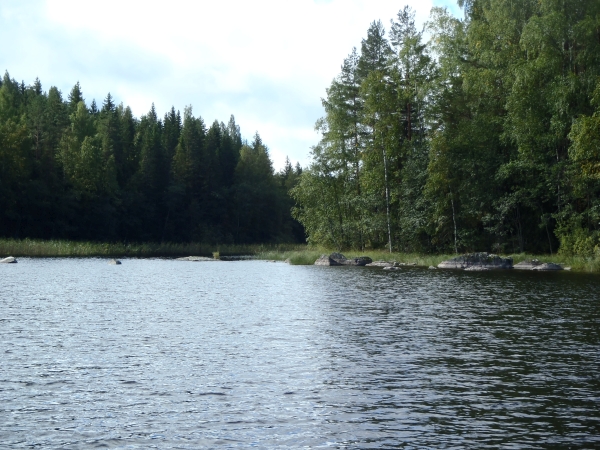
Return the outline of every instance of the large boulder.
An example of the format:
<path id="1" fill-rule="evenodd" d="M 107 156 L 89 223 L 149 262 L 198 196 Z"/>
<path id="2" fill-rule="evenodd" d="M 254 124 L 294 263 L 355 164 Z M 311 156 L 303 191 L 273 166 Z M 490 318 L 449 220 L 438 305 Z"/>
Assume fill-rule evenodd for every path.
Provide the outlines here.
<path id="1" fill-rule="evenodd" d="M 511 269 L 513 266 L 513 262 L 512 258 L 501 258 L 500 256 L 483 252 L 462 255 L 438 264 L 438 268 L 451 269 L 460 269 L 473 271 L 482 270 Z"/>
<path id="2" fill-rule="evenodd" d="M 0 260 L 0 263 L 17 263 L 17 261 L 14 257 L 10 256 Z"/>
<path id="3" fill-rule="evenodd" d="M 326 255 L 322 255 L 315 261 L 314 265 L 329 266 L 365 266 L 368 264 L 372 263 L 372 259 L 365 256 L 361 256 L 356 258 L 348 259 L 344 255 L 340 253 L 334 252 L 328 256 Z"/>

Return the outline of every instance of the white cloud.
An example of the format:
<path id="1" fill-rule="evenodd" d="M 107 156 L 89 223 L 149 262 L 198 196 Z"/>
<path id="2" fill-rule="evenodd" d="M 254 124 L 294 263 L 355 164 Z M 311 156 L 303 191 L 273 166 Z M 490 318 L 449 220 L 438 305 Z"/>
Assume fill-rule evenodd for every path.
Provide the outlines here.
<path id="1" fill-rule="evenodd" d="M 319 139 L 313 129 L 314 123 L 322 114 L 320 99 L 354 45 L 359 48 L 370 22 L 380 19 L 386 27 L 403 5 L 387 0 L 253 0 L 223 0 L 215 2 L 172 0 L 168 2 L 111 0 L 102 1 L 48 0 L 42 3 L 25 3 L 4 0 L 0 8 L 0 41 L 17 43 L 0 52 L 0 69 L 8 69 L 13 76 L 30 84 L 37 75 L 47 89 L 51 84 L 59 87 L 65 96 L 76 81 L 80 81 L 87 101 L 95 97 L 99 104 L 108 91 L 119 101 L 131 106 L 137 117 L 147 112 L 153 101 L 161 114 L 173 105 L 180 110 L 190 103 L 209 125 L 215 119 L 226 122 L 233 113 L 245 136 L 250 138 L 256 130 L 270 148 L 276 169 L 282 167 L 286 154 L 293 161 L 308 163 L 309 150 Z M 433 0 L 409 0 L 421 24 L 428 16 Z"/>

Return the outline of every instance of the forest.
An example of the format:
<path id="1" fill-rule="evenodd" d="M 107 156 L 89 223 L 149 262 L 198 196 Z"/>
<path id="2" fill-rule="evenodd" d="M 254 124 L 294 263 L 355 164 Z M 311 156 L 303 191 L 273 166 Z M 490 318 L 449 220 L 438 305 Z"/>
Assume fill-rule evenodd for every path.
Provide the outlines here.
<path id="1" fill-rule="evenodd" d="M 208 127 L 201 117 L 194 117 L 191 106 L 184 109 L 183 117 L 173 108 L 160 118 L 153 105 L 149 112 L 138 119 L 134 117 L 130 108 L 115 104 L 110 92 L 99 108 L 94 100 L 87 106 L 80 84 L 76 82 L 66 100 L 55 86 L 45 92 L 39 79 L 29 86 L 11 79 L 7 71 L 0 83 L 0 236 L 6 238 L 58 239 L 109 242 L 196 242 L 219 244 L 305 242 L 304 229 L 289 213 L 293 203 L 288 193 L 302 171 L 299 165 L 294 168 L 288 159 L 283 170 L 275 174 L 267 147 L 256 132 L 252 142 L 245 141 L 232 115 L 228 124 L 214 122 Z"/>
<path id="2" fill-rule="evenodd" d="M 228 244 L 300 242 L 340 250 L 383 249 L 430 254 L 488 251 L 499 253 L 557 253 L 587 257 L 600 256 L 600 2 L 594 0 L 459 0 L 463 17 L 456 17 L 443 8 L 433 8 L 424 28 L 416 27 L 414 11 L 404 6 L 386 29 L 381 21 L 372 22 L 359 49 L 352 49 L 322 100 L 325 115 L 315 123 L 321 139 L 311 150 L 311 164 L 303 169 L 288 162 L 283 170 L 275 174 L 267 147 L 256 132 L 252 142 L 245 141 L 232 115 L 228 124 L 214 122 L 209 126 L 187 106 L 182 115 L 172 107 L 161 119 L 153 107 L 139 119 L 108 93 L 101 106 L 86 102 L 78 82 L 65 99 L 55 86 L 44 92 L 38 79 L 31 85 L 17 82 L 6 73 L 0 84 L 0 237 L 85 240 L 108 242 L 196 242 Z"/>
<path id="3" fill-rule="evenodd" d="M 475 251 L 549 253 L 600 257 L 600 3 L 596 0 L 460 0 L 464 17 L 458 19 L 443 8 L 434 8 L 423 30 L 416 27 L 414 13 L 408 6 L 401 9 L 386 30 L 381 21 L 372 22 L 359 50 L 352 49 L 322 99 L 325 115 L 315 124 L 322 137 L 312 149 L 312 162 L 291 192 L 296 204 L 292 213 L 304 226 L 310 243 L 341 249 L 387 248 L 391 251 L 430 253 Z"/>

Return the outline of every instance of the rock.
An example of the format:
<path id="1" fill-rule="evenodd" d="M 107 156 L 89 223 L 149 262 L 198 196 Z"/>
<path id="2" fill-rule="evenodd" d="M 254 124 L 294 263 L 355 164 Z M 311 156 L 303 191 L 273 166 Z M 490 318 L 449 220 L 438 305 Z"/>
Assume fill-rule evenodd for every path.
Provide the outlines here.
<path id="1" fill-rule="evenodd" d="M 388 267 L 383 267 L 383 270 L 395 271 L 400 270 L 400 268 L 395 266 L 386 266 Z"/>
<path id="2" fill-rule="evenodd" d="M 395 263 L 391 262 L 383 261 L 374 261 L 365 265 L 368 267 L 384 267 L 382 268 L 389 267 L 393 267 Z"/>
<path id="3" fill-rule="evenodd" d="M 490 268 L 485 266 L 473 265 L 475 266 L 470 266 L 465 268 L 464 270 L 467 271 L 489 271 L 490 269 Z"/>
<path id="4" fill-rule="evenodd" d="M 531 270 L 540 271 L 550 271 L 563 270 L 563 267 L 557 264 L 553 263 L 543 263 L 531 269 Z"/>
<path id="5" fill-rule="evenodd" d="M 515 269 L 522 270 L 551 271 L 556 270 L 570 270 L 570 266 L 568 269 L 564 269 L 561 265 L 553 263 L 544 263 L 536 259 L 532 259 L 534 260 L 529 260 L 523 261 L 513 266 Z"/>
<path id="6" fill-rule="evenodd" d="M 481 253 L 474 253 L 462 255 L 443 262 L 438 265 L 438 268 L 459 269 L 467 269 L 473 267 L 484 267 L 488 269 L 511 269 L 513 266 L 513 262 L 512 258 L 502 258 L 496 255 L 483 252 Z M 477 269 L 469 269 L 473 271 Z"/>
<path id="7" fill-rule="evenodd" d="M 522 261 L 517 264 L 515 264 L 513 268 L 519 270 L 533 270 L 534 268 L 539 266 L 543 264 L 543 263 L 536 259 L 532 259 L 534 260 L 528 260 Z"/>
<path id="8" fill-rule="evenodd" d="M 356 258 L 350 259 L 346 258 L 343 254 L 335 252 L 327 256 L 328 255 L 323 255 L 315 261 L 314 265 L 329 266 L 365 266 L 368 264 L 372 263 L 372 259 L 365 256 L 361 256 Z"/>
<path id="9" fill-rule="evenodd" d="M 290 258 L 289 258 L 285 260 L 284 263 L 289 264 L 291 264 L 291 262 Z"/>
<path id="10" fill-rule="evenodd" d="M 0 260 L 0 263 L 17 263 L 17 261 L 14 257 L 10 256 Z"/>
<path id="11" fill-rule="evenodd" d="M 178 261 L 215 261 L 215 259 L 208 257 L 192 256 L 188 256 L 190 257 L 183 257 L 175 259 Z"/>
<path id="12" fill-rule="evenodd" d="M 110 260 L 109 260 L 108 264 L 113 265 L 120 265 L 122 264 L 121 261 L 120 261 L 116 259 L 112 259 Z"/>
<path id="13" fill-rule="evenodd" d="M 340 264 L 335 260 L 324 254 L 323 254 L 315 261 L 314 265 L 323 266 L 339 266 L 342 264 Z"/>
<path id="14" fill-rule="evenodd" d="M 428 269 L 432 270 L 436 270 L 438 269 L 434 266 L 429 266 Z"/>

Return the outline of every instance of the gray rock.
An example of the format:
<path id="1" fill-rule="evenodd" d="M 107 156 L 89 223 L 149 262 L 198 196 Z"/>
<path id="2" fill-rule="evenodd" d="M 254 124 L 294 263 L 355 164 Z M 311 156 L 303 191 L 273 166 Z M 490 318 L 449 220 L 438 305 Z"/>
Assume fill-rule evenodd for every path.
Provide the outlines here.
<path id="1" fill-rule="evenodd" d="M 432 270 L 436 270 L 438 269 L 434 266 L 429 266 L 428 269 Z"/>
<path id="2" fill-rule="evenodd" d="M 537 266 L 530 270 L 541 271 L 550 271 L 563 270 L 563 267 L 557 264 L 553 263 L 544 263 L 542 264 Z"/>
<path id="3" fill-rule="evenodd" d="M 391 262 L 383 261 L 374 261 L 365 265 L 368 267 L 384 267 L 382 268 L 389 267 L 393 267 L 395 263 Z"/>
<path id="4" fill-rule="evenodd" d="M 122 264 L 121 261 L 120 261 L 116 259 L 112 259 L 110 260 L 109 260 L 108 264 L 113 265 L 120 265 Z"/>
<path id="5" fill-rule="evenodd" d="M 513 268 L 519 270 L 533 270 L 534 268 L 539 266 L 543 264 L 542 262 L 536 259 L 532 259 L 534 260 L 528 260 L 522 261 L 517 264 L 515 264 Z"/>
<path id="6" fill-rule="evenodd" d="M 314 265 L 323 266 L 339 266 L 343 264 L 340 264 L 335 260 L 331 258 L 327 255 L 323 254 L 315 261 Z"/>
<path id="7" fill-rule="evenodd" d="M 326 255 L 322 255 L 315 261 L 314 265 L 329 266 L 365 266 L 368 264 L 372 263 L 372 259 L 365 256 L 361 256 L 356 258 L 348 259 L 344 255 L 340 253 L 334 252 L 328 256 Z"/>
<path id="8" fill-rule="evenodd" d="M 489 271 L 490 269 L 489 267 L 485 266 L 473 265 L 475 266 L 470 266 L 465 268 L 464 270 L 467 271 Z"/>
<path id="9" fill-rule="evenodd" d="M 386 266 L 388 267 L 383 267 L 383 270 L 389 271 L 393 271 L 402 270 L 399 267 L 395 266 Z"/>
<path id="10" fill-rule="evenodd" d="M 438 268 L 457 269 L 467 269 L 473 267 L 484 267 L 488 269 L 511 269 L 513 266 L 513 262 L 512 258 L 502 258 L 497 255 L 482 252 L 480 253 L 474 253 L 462 255 L 452 259 L 443 262 L 438 265 Z"/>
<path id="11" fill-rule="evenodd" d="M 17 261 L 14 257 L 10 256 L 0 260 L 0 263 L 17 263 Z"/>
<path id="12" fill-rule="evenodd" d="M 208 257 L 192 256 L 188 256 L 190 257 L 183 257 L 175 259 L 178 261 L 215 261 L 215 259 Z"/>

